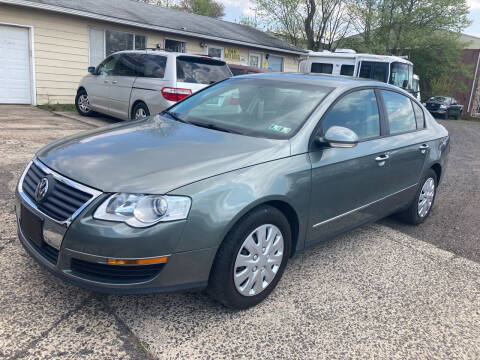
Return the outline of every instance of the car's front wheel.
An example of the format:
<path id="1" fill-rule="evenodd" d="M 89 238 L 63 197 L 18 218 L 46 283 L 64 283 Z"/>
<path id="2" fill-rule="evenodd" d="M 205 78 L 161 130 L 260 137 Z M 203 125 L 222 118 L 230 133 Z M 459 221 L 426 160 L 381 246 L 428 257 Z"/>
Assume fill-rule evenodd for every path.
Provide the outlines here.
<path id="1" fill-rule="evenodd" d="M 409 207 L 409 208 L 399 214 L 401 219 L 411 224 L 416 225 L 423 223 L 429 215 L 434 204 L 438 182 L 437 174 L 431 168 L 421 181 L 416 194 L 415 199 Z"/>
<path id="2" fill-rule="evenodd" d="M 283 273 L 289 257 L 291 244 L 291 232 L 289 223 L 284 214 L 272 206 L 261 206 L 244 216 L 231 230 L 218 250 L 210 276 L 208 292 L 215 299 L 227 307 L 238 309 L 245 309 L 258 304 L 266 298 L 275 288 Z"/>
<path id="3" fill-rule="evenodd" d="M 75 100 L 75 105 L 77 110 L 80 115 L 85 116 L 90 116 L 94 115 L 94 111 L 92 110 L 91 110 L 88 96 L 87 92 L 83 89 L 82 89 L 77 92 L 77 94 Z"/>

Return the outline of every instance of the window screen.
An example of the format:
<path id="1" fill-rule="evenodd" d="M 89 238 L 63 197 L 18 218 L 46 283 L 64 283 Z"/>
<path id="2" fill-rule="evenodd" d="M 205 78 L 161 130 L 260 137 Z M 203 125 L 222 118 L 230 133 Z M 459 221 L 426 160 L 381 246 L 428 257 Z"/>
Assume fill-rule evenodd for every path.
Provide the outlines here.
<path id="1" fill-rule="evenodd" d="M 105 50 L 106 52 L 106 57 L 116 52 L 126 50 L 133 50 L 134 35 L 132 34 L 121 32 L 116 31 L 106 30 L 105 34 L 106 44 Z"/>
<path id="2" fill-rule="evenodd" d="M 312 63 L 311 70 L 312 73 L 317 73 L 332 74 L 333 70 L 333 64 L 323 63 Z"/>
<path id="3" fill-rule="evenodd" d="M 370 138 L 380 136 L 380 120 L 378 106 L 375 93 L 373 89 L 366 89 L 353 92 L 345 96 L 334 105 L 334 106 L 324 118 L 322 123 L 323 135 L 331 126 L 339 126 L 348 128 L 355 132 L 360 140 L 364 140 Z"/>
<path id="4" fill-rule="evenodd" d="M 105 48 L 104 44 L 105 36 L 103 29 L 89 28 L 89 66 L 98 66 L 105 58 Z"/>
<path id="5" fill-rule="evenodd" d="M 411 101 L 409 98 L 396 92 L 385 90 L 381 90 L 387 112 L 390 130 L 390 134 L 396 134 L 416 130 L 417 126 L 414 112 Z"/>
<path id="6" fill-rule="evenodd" d="M 165 40 L 165 49 L 169 51 L 183 53 L 187 52 L 186 51 L 186 43 L 181 41 L 166 39 Z"/>
<path id="7" fill-rule="evenodd" d="M 222 58 L 222 48 L 214 47 L 208 47 L 208 56 L 216 58 Z"/>

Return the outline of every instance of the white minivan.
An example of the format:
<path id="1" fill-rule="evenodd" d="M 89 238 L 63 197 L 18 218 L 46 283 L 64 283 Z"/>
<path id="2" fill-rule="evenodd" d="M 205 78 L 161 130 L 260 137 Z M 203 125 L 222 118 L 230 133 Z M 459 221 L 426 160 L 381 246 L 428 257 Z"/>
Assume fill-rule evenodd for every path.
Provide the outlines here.
<path id="1" fill-rule="evenodd" d="M 123 120 L 138 119 L 163 111 L 178 101 L 207 86 L 233 76 L 225 61 L 206 56 L 169 52 L 161 50 L 138 50 L 136 51 L 124 51 L 115 53 L 106 58 L 98 67 L 88 67 L 89 74 L 82 79 L 78 88 L 75 103 L 78 112 L 84 116 L 91 116 L 96 112 L 109 115 Z"/>

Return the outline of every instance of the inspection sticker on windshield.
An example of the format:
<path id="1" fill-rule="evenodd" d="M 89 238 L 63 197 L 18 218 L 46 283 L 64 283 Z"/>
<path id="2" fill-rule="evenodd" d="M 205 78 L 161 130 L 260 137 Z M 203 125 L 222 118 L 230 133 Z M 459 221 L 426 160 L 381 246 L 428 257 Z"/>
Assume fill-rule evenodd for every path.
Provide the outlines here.
<path id="1" fill-rule="evenodd" d="M 280 125 L 272 124 L 271 124 L 268 129 L 272 131 L 280 132 L 284 134 L 288 134 L 291 130 L 291 128 L 285 127 Z"/>

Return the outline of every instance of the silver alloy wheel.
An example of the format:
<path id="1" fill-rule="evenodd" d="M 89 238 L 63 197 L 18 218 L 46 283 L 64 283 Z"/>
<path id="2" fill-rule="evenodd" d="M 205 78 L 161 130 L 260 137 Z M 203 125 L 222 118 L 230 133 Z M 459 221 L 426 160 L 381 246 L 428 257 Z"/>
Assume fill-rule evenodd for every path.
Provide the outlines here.
<path id="1" fill-rule="evenodd" d="M 135 120 L 137 120 L 147 117 L 146 112 L 144 108 L 138 108 L 136 111 L 135 116 Z"/>
<path id="2" fill-rule="evenodd" d="M 421 218 L 425 217 L 428 213 L 432 205 L 435 193 L 435 183 L 434 179 L 430 177 L 425 182 L 420 193 L 418 203 L 418 214 Z"/>
<path id="3" fill-rule="evenodd" d="M 86 94 L 82 94 L 81 96 L 80 94 L 78 101 L 78 105 L 80 109 L 83 113 L 88 113 L 90 110 L 89 106 L 89 102 L 88 95 Z"/>
<path id="4" fill-rule="evenodd" d="M 241 295 L 248 296 L 252 296 L 257 295 L 267 288 L 268 285 L 272 282 L 281 266 L 284 254 L 284 238 L 279 228 L 271 224 L 265 224 L 255 229 L 245 240 L 241 246 L 236 258 L 233 272 L 234 282 L 237 290 Z"/>

